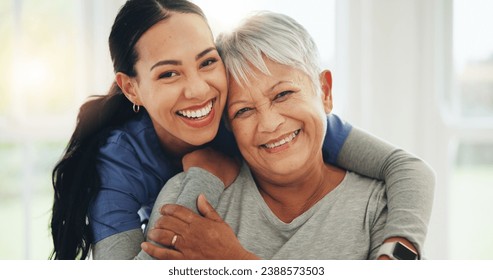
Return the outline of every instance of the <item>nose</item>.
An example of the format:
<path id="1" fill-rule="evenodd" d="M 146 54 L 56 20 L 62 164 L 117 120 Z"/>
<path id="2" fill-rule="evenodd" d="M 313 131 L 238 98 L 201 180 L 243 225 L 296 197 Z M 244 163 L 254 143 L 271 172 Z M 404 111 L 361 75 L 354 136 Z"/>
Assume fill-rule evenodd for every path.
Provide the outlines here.
<path id="1" fill-rule="evenodd" d="M 285 118 L 275 107 L 271 107 L 265 104 L 263 109 L 259 108 L 258 113 L 258 131 L 261 132 L 274 132 L 285 122 Z"/>
<path id="2" fill-rule="evenodd" d="M 195 73 L 191 75 L 190 75 L 187 80 L 187 84 L 185 87 L 185 97 L 189 99 L 205 99 L 210 88 L 210 87 L 206 80 L 199 73 Z"/>

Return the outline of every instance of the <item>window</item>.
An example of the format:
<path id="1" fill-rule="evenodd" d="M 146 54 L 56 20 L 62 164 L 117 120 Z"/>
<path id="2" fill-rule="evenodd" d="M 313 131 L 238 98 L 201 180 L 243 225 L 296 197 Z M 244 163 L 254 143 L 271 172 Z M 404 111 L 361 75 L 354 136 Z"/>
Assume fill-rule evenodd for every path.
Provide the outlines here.
<path id="1" fill-rule="evenodd" d="M 489 26 L 493 26 L 493 19 L 489 13 L 493 8 L 493 2 L 486 0 L 455 0 L 453 10 L 453 62 L 452 85 L 448 101 L 453 138 L 452 146 L 453 158 L 450 192 L 450 249 L 451 259 L 493 259 L 493 226 L 488 215 L 493 212 L 493 207 L 491 203 L 493 199 L 493 49 L 493 34 Z"/>
<path id="2" fill-rule="evenodd" d="M 462 118 L 470 120 L 476 119 L 481 120 L 493 119 L 493 34 L 489 27 L 493 22 L 489 13 L 493 7 L 492 2 L 485 0 L 477 0 L 471 1 L 455 0 L 453 12 L 453 43 L 454 69 L 455 90 L 451 100 L 454 112 Z"/>
<path id="3" fill-rule="evenodd" d="M 0 139 L 0 220 L 4 221 L 4 229 L 0 235 L 0 259 L 47 259 L 52 249 L 49 221 L 52 201 L 51 170 L 63 151 L 74 125 L 78 107 L 89 94 L 103 94 L 109 86 L 112 78 L 111 62 L 108 54 L 106 41 L 114 15 L 123 1 L 111 1 L 57 0 L 42 2 L 31 0 L 0 1 L 0 34 L 2 34 L 2 47 L 0 51 Z"/>

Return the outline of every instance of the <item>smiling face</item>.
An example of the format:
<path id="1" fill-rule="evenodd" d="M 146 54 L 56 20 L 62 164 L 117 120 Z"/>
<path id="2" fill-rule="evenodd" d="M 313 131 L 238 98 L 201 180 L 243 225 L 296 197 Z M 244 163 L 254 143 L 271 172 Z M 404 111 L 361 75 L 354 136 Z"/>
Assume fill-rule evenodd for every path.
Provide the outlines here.
<path id="1" fill-rule="evenodd" d="M 117 82 L 130 100 L 135 104 L 145 107 L 151 118 L 159 138 L 166 149 L 189 149 L 190 147 L 202 145 L 212 140 L 217 133 L 227 94 L 227 84 L 224 66 L 215 46 L 210 29 L 205 21 L 200 16 L 193 14 L 172 13 L 170 17 L 158 23 L 145 32 L 138 41 L 135 47 L 139 57 L 135 67 L 138 77 L 132 78 L 121 73 L 117 73 Z"/>
<path id="2" fill-rule="evenodd" d="M 326 114 L 330 112 L 331 104 L 330 89 L 325 88 L 322 95 L 316 93 L 311 79 L 301 71 L 264 59 L 271 75 L 266 75 L 259 71 L 254 71 L 255 77 L 252 77 L 248 86 L 243 87 L 231 78 L 227 112 L 230 123 L 241 153 L 257 177 L 268 178 L 281 182 L 304 172 L 316 164 L 323 164 L 321 149 L 326 129 Z"/>

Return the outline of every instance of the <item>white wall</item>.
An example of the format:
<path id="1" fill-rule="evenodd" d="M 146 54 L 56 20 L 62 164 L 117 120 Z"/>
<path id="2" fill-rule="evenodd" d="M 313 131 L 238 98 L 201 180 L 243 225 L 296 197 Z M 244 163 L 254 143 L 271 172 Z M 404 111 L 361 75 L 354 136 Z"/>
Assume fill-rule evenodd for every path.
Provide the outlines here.
<path id="1" fill-rule="evenodd" d="M 411 1 L 377 0 L 337 1 L 337 57 L 338 73 L 334 73 L 336 86 L 334 96 L 341 95 L 343 109 L 341 114 L 350 122 L 411 152 L 427 161 L 436 170 L 437 178 L 434 207 L 425 249 L 427 257 L 433 259 L 444 259 L 448 258 L 447 243 L 447 180 L 449 171 L 448 132 L 440 111 L 440 98 L 443 91 L 443 73 L 442 69 L 447 53 L 443 51 L 443 45 L 449 38 L 443 35 L 443 24 L 448 20 L 442 16 L 447 6 L 441 1 L 415 0 Z"/>

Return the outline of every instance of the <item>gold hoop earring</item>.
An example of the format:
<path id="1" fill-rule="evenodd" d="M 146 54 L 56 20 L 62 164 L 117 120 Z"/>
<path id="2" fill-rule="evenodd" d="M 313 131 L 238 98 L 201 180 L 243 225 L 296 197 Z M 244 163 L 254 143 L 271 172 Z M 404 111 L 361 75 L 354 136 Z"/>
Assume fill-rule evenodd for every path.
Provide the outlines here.
<path id="1" fill-rule="evenodd" d="M 140 111 L 140 106 L 135 104 L 133 104 L 133 108 L 132 106 L 134 112 L 137 113 Z"/>

